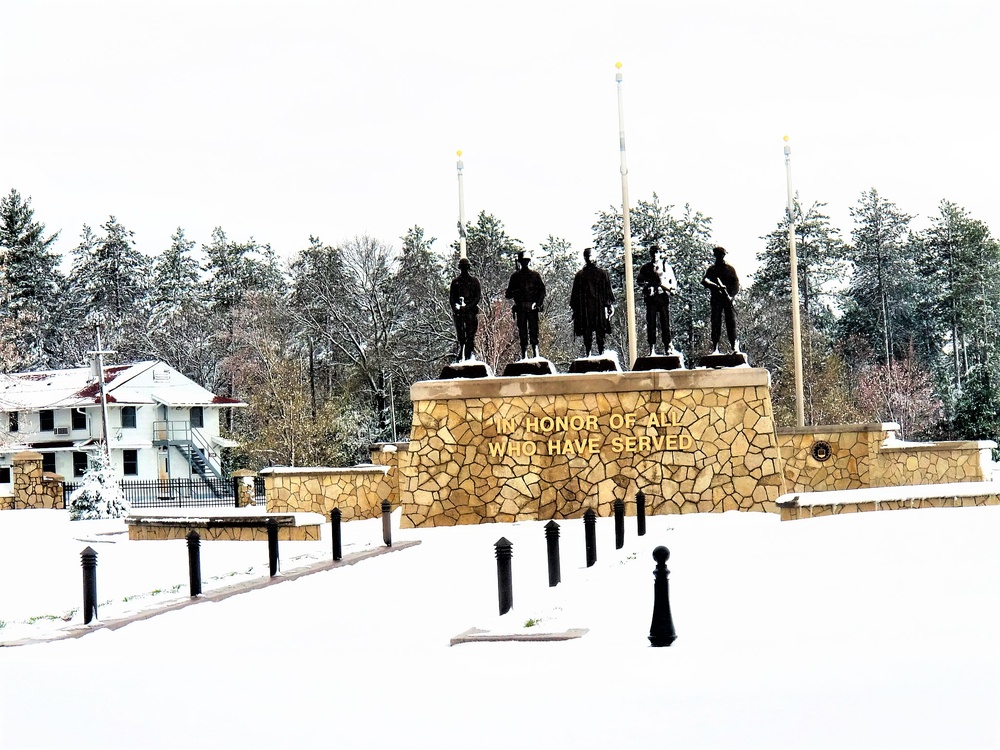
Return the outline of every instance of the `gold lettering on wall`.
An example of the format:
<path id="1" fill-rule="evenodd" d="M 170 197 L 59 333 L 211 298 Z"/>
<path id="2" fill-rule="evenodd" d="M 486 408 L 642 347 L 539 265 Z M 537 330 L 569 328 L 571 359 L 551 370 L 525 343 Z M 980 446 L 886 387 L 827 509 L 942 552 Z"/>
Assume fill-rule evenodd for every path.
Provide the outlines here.
<path id="1" fill-rule="evenodd" d="M 631 412 L 613 412 L 600 418 L 596 415 L 573 413 L 562 415 L 525 415 L 519 418 L 496 418 L 495 423 L 499 435 L 512 436 L 520 429 L 523 436 L 541 436 L 544 440 L 515 440 L 505 437 L 488 443 L 490 457 L 516 457 L 541 455 L 579 456 L 586 457 L 599 452 L 605 447 L 616 453 L 646 453 L 670 451 L 687 451 L 693 449 L 693 440 L 689 433 L 679 431 L 683 426 L 685 410 L 672 408 L 667 404 L 662 404 L 659 411 L 655 411 L 642 418 Z M 649 427 L 675 430 L 667 434 L 633 434 L 615 435 L 606 441 L 604 434 L 594 435 L 585 434 L 603 430 L 631 432 L 637 429 L 644 430 Z"/>

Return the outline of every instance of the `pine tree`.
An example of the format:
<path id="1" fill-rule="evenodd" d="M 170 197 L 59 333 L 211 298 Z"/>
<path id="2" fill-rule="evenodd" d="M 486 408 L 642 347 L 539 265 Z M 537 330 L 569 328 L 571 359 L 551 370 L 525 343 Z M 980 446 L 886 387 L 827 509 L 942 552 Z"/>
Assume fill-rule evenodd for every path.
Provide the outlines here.
<path id="1" fill-rule="evenodd" d="M 13 188 L 8 195 L 0 199 L 0 317 L 4 320 L 10 336 L 16 341 L 9 364 L 16 369 L 27 370 L 52 367 L 56 364 L 55 343 L 55 328 L 59 299 L 58 290 L 61 283 L 61 275 L 58 269 L 59 259 L 51 248 L 59 233 L 46 236 L 45 225 L 35 220 L 30 197 L 25 199 Z"/>
<path id="2" fill-rule="evenodd" d="M 921 298 L 915 245 L 909 234 L 911 216 L 901 211 L 873 188 L 862 195 L 857 206 L 850 209 L 855 220 L 850 257 L 853 267 L 845 298 L 845 311 L 838 327 L 853 357 L 871 362 L 880 361 L 891 369 L 892 360 L 906 357 L 912 346 L 918 361 L 926 361 L 934 356 L 937 349 L 931 321 L 920 315 Z"/>
<path id="3" fill-rule="evenodd" d="M 103 453 L 99 453 L 83 476 L 80 486 L 68 498 L 68 508 L 71 520 L 86 520 L 120 518 L 128 515 L 130 507 L 123 494 L 120 482 L 121 478 L 111 464 L 107 462 Z"/>
<path id="4" fill-rule="evenodd" d="M 400 322 L 407 335 L 399 338 L 398 355 L 393 368 L 394 381 L 400 391 L 405 391 L 405 385 L 411 382 L 436 378 L 443 365 L 455 348 L 454 332 L 448 300 L 449 284 L 442 261 L 433 250 L 434 238 L 425 238 L 423 228 L 414 225 L 402 238 L 402 250 L 395 268 L 393 284 L 401 291 Z M 395 393 L 398 400 L 408 403 L 405 393 Z"/>
<path id="5" fill-rule="evenodd" d="M 823 211 L 825 204 L 816 202 L 804 214 L 798 200 L 794 202 L 802 348 L 803 390 L 805 419 L 808 424 L 836 423 L 852 413 L 847 395 L 849 386 L 845 364 L 836 346 L 834 307 L 846 264 L 847 247 Z M 788 212 L 774 230 L 764 237 L 765 247 L 757 256 L 759 269 L 746 296 L 746 349 L 752 362 L 769 370 L 772 376 L 772 394 L 776 415 L 781 423 L 793 424 L 795 411 L 793 334 L 791 324 L 791 292 L 790 251 L 788 245 Z M 831 382 L 836 373 L 845 377 L 844 382 Z"/>
<path id="6" fill-rule="evenodd" d="M 146 346 L 150 356 L 166 361 L 183 373 L 200 383 L 214 383 L 216 365 L 212 343 L 216 322 L 211 316 L 199 263 L 192 255 L 196 243 L 186 238 L 184 230 L 178 227 L 172 237 L 170 246 L 155 259 L 153 273 L 153 286 L 147 330 Z"/>
<path id="7" fill-rule="evenodd" d="M 104 233 L 95 237 L 85 225 L 80 245 L 73 251 L 73 265 L 69 276 L 70 298 L 82 308 L 83 322 L 81 329 L 71 332 L 74 336 L 92 343 L 94 327 L 100 325 L 106 346 L 116 350 L 123 361 L 135 359 L 143 354 L 149 299 L 152 261 L 135 248 L 134 234 L 112 216 L 101 227 Z"/>
<path id="8" fill-rule="evenodd" d="M 988 227 L 982 222 L 971 218 L 966 210 L 944 199 L 939 205 L 939 214 L 932 218 L 932 226 L 921 235 L 920 269 L 923 282 L 924 309 L 935 325 L 941 339 L 949 342 L 951 381 L 954 387 L 960 388 L 967 372 L 976 365 L 999 364 L 993 357 L 996 351 L 994 343 L 1000 305 L 1000 245 L 991 237 Z"/>

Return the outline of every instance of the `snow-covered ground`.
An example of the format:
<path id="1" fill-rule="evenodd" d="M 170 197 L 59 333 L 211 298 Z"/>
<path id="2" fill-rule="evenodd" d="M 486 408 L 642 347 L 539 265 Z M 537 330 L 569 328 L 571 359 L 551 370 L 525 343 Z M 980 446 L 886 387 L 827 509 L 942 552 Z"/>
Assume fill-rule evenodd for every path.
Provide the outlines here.
<path id="1" fill-rule="evenodd" d="M 624 550 L 615 551 L 612 519 L 598 519 L 599 562 L 585 569 L 582 520 L 561 521 L 562 585 L 548 588 L 543 522 L 437 529 L 395 530 L 394 539 L 422 541 L 415 547 L 216 602 L 209 602 L 82 638 L 0 649 L 0 747 L 335 747 L 340 748 L 997 747 L 1000 742 L 1000 648 L 996 634 L 1000 609 L 1000 507 L 866 513 L 782 523 L 774 516 L 734 513 L 654 517 L 641 539 L 629 517 Z M 62 511 L 0 512 L 0 642 L 67 626 L 59 617 L 80 606 L 79 552 L 88 544 L 98 551 L 98 595 L 101 620 L 187 594 L 185 542 L 129 542 L 121 522 L 68 522 Z M 202 566 L 207 589 L 266 572 L 266 543 L 204 542 Z M 652 548 L 669 546 L 671 603 L 678 639 L 672 647 L 653 649 L 647 640 L 653 601 Z M 584 637 L 566 642 L 449 644 L 449 639 L 473 626 L 496 632 L 590 629 Z M 498 616 L 494 544 L 502 535 L 513 543 L 514 611 Z M 344 524 L 345 554 L 382 544 L 378 520 Z M 281 543 L 282 569 L 329 558 L 324 543 Z"/>

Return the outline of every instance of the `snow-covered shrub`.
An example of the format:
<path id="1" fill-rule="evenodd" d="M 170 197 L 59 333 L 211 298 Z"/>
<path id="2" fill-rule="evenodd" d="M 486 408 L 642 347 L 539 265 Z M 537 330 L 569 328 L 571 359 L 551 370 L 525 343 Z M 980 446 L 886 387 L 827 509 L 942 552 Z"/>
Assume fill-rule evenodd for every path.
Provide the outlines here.
<path id="1" fill-rule="evenodd" d="M 94 464 L 83 475 L 80 487 L 69 496 L 68 505 L 71 520 L 83 520 L 117 518 L 127 515 L 131 509 L 121 490 L 120 477 L 112 466 L 107 463 L 102 452 Z"/>

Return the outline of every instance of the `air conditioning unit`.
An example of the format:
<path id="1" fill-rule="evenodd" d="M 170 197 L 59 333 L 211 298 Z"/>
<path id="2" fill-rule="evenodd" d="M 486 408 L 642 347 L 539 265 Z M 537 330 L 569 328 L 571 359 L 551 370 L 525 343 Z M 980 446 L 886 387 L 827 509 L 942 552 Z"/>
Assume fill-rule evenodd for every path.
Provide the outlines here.
<path id="1" fill-rule="evenodd" d="M 54 427 L 54 434 L 57 436 L 68 436 L 70 433 L 70 427 Z"/>

